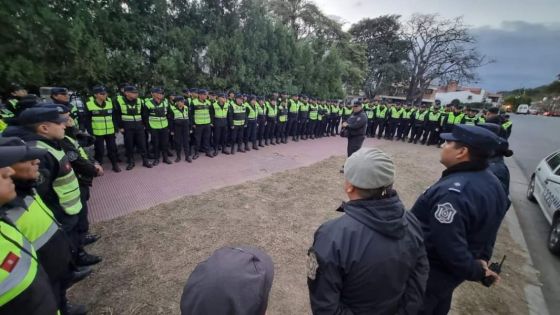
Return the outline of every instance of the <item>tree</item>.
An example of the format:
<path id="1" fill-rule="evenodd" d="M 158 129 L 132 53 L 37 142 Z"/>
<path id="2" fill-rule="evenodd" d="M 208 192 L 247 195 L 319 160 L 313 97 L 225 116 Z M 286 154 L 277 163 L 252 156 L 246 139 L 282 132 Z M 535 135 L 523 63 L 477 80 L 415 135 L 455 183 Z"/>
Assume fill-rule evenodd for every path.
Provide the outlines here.
<path id="1" fill-rule="evenodd" d="M 443 81 L 454 80 L 465 82 L 474 81 L 476 77 L 475 70 L 486 63 L 486 57 L 480 54 L 475 48 L 476 40 L 469 32 L 461 17 L 453 19 L 442 19 L 436 14 L 426 15 L 414 14 L 404 27 L 403 37 L 408 43 L 410 49 L 408 67 L 410 75 L 407 94 L 407 101 L 420 102 L 425 90 L 435 80 Z"/>
<path id="2" fill-rule="evenodd" d="M 372 19 L 364 19 L 357 23 L 351 26 L 349 32 L 352 36 L 353 41 L 364 45 L 366 50 L 367 66 L 363 90 L 369 97 L 373 97 L 381 92 L 389 90 L 395 82 L 401 82 L 407 78 L 407 70 L 405 66 L 405 62 L 408 54 L 408 43 L 400 38 L 400 27 L 399 16 L 395 15 L 387 15 Z"/>

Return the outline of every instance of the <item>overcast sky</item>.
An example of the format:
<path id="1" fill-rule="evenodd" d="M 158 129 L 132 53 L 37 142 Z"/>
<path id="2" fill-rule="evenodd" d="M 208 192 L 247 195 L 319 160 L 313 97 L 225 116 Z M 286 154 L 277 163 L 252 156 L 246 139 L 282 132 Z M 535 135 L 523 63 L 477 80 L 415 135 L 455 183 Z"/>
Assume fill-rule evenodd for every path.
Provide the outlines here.
<path id="1" fill-rule="evenodd" d="M 435 13 L 447 18 L 463 16 L 465 23 L 471 26 L 473 34 L 479 39 L 479 50 L 496 62 L 479 69 L 481 80 L 478 85 L 491 91 L 506 90 L 524 87 L 534 87 L 549 83 L 560 73 L 560 0 L 472 0 L 468 1 L 422 0 L 352 0 L 348 1 L 332 0 L 313 0 L 327 15 L 338 16 L 349 24 L 354 23 L 364 18 L 388 14 L 399 14 L 406 20 L 412 13 Z"/>

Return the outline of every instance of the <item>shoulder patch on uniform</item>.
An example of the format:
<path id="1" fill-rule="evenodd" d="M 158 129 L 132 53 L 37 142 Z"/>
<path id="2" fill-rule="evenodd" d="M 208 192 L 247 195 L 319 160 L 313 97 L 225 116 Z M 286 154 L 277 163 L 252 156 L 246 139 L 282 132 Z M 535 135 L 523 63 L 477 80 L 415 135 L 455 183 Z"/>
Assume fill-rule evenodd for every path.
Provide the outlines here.
<path id="1" fill-rule="evenodd" d="M 438 204 L 437 210 L 435 211 L 434 216 L 440 223 L 447 224 L 452 223 L 455 215 L 458 212 L 453 208 L 452 204 L 447 202 L 448 203 Z"/>
<path id="2" fill-rule="evenodd" d="M 310 249 L 308 253 L 307 262 L 307 277 L 311 280 L 315 280 L 318 267 L 318 263 L 316 255 L 313 249 Z"/>
<path id="3" fill-rule="evenodd" d="M 78 155 L 79 156 L 77 152 L 73 151 L 68 151 L 66 154 L 70 162 L 76 161 L 78 159 Z"/>
<path id="4" fill-rule="evenodd" d="M 453 191 L 458 193 L 462 193 L 460 192 L 462 191 L 456 188 L 448 188 L 449 191 Z"/>

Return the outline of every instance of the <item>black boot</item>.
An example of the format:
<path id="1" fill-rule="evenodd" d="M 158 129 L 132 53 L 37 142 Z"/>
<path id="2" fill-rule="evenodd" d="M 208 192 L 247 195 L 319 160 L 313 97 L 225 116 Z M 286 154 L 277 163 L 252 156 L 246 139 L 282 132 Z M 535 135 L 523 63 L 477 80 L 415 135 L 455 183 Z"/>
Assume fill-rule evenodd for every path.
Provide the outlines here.
<path id="1" fill-rule="evenodd" d="M 254 150 L 259 150 L 259 149 L 256 143 L 253 143 L 252 148 Z"/>
<path id="2" fill-rule="evenodd" d="M 215 148 L 213 154 L 212 154 L 214 157 L 218 155 L 218 150 L 219 149 Z"/>
<path id="3" fill-rule="evenodd" d="M 87 233 L 81 237 L 81 244 L 84 246 L 91 244 L 97 241 L 100 237 L 101 236 L 93 234 Z"/>
<path id="4" fill-rule="evenodd" d="M 249 152 L 251 150 L 248 144 L 249 143 L 245 143 L 245 151 Z"/>
<path id="5" fill-rule="evenodd" d="M 86 252 L 82 250 L 78 255 L 78 257 L 76 263 L 77 266 L 87 266 L 96 264 L 102 261 L 101 257 L 89 254 Z"/>
<path id="6" fill-rule="evenodd" d="M 170 160 L 168 155 L 166 154 L 164 154 L 163 159 L 163 163 L 168 164 L 172 164 L 171 160 Z"/>
<path id="7" fill-rule="evenodd" d="M 222 154 L 228 155 L 231 153 L 226 149 L 225 145 L 222 150 Z"/>
<path id="8" fill-rule="evenodd" d="M 116 161 L 114 162 L 112 162 L 112 170 L 116 173 L 122 172 L 121 171 L 121 170 L 119 166 Z"/>
<path id="9" fill-rule="evenodd" d="M 70 279 L 71 285 L 72 285 L 84 279 L 92 273 L 92 271 L 91 267 L 78 267 L 77 270 L 72 271 L 71 280 Z"/>
<path id="10" fill-rule="evenodd" d="M 276 138 L 276 141 L 271 144 L 275 145 L 276 144 L 280 144 L 280 139 L 278 138 Z"/>
<path id="11" fill-rule="evenodd" d="M 192 159 L 194 160 L 198 159 L 199 155 L 199 153 L 197 152 L 193 155 Z"/>
<path id="12" fill-rule="evenodd" d="M 132 170 L 135 166 L 135 162 L 131 160 L 129 160 L 127 165 L 126 168 L 127 171 Z"/>
<path id="13" fill-rule="evenodd" d="M 205 155 L 208 157 L 213 158 L 214 156 L 209 150 Z"/>
<path id="14" fill-rule="evenodd" d="M 181 155 L 180 151 L 177 151 L 176 156 L 175 163 L 177 163 L 181 162 Z"/>
<path id="15" fill-rule="evenodd" d="M 85 315 L 89 312 L 88 311 L 86 306 L 82 304 L 75 304 L 67 302 L 65 304 L 65 310 L 62 311 L 62 314 L 71 315 Z"/>
<path id="16" fill-rule="evenodd" d="M 153 167 L 149 160 L 147 158 L 143 158 L 143 163 L 142 165 L 147 168 L 151 168 Z"/>
<path id="17" fill-rule="evenodd" d="M 159 158 L 158 158 L 154 160 L 152 164 L 153 166 L 157 166 L 158 165 L 160 161 L 159 162 Z"/>
<path id="18" fill-rule="evenodd" d="M 263 142 L 262 144 L 262 140 L 259 140 L 258 145 L 260 147 L 264 147 Z"/>
<path id="19" fill-rule="evenodd" d="M 243 149 L 244 145 L 242 144 L 238 144 L 238 147 L 237 152 L 245 153 L 246 152 L 244 148 Z"/>
<path id="20" fill-rule="evenodd" d="M 189 163 L 192 163 L 192 160 L 189 153 L 185 152 L 185 161 Z"/>
<path id="21" fill-rule="evenodd" d="M 232 143 L 231 148 L 231 155 L 234 155 L 236 151 L 235 147 L 235 143 Z"/>
<path id="22" fill-rule="evenodd" d="M 269 140 L 267 139 L 265 139 L 265 146 L 268 146 L 269 144 Z"/>

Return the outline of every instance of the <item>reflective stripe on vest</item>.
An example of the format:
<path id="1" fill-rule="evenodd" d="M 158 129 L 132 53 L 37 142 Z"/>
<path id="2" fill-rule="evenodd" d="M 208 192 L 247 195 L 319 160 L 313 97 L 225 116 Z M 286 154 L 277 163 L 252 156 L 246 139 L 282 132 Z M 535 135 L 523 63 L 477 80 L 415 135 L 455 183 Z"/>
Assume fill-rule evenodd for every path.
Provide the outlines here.
<path id="1" fill-rule="evenodd" d="M 420 120 L 422 121 L 424 120 L 426 115 L 428 112 L 429 111 L 419 112 L 419 111 L 415 113 L 415 118 L 416 120 Z"/>
<path id="2" fill-rule="evenodd" d="M 214 117 L 219 119 L 223 119 L 227 118 L 227 114 L 229 109 L 229 103 L 224 103 L 223 107 L 218 103 L 220 102 L 214 102 L 213 105 L 214 113 Z"/>
<path id="3" fill-rule="evenodd" d="M 403 114 L 404 110 L 403 108 L 397 109 L 394 107 L 392 107 L 391 110 L 391 118 L 396 119 L 401 118 L 402 114 Z"/>
<path id="4" fill-rule="evenodd" d="M 61 206 L 66 214 L 73 215 L 79 213 L 83 207 L 80 198 L 80 194 L 79 183 L 67 157 L 62 149 L 56 149 L 42 141 L 37 141 L 35 144 L 36 147 L 46 149 L 59 162 L 59 172 L 53 182 L 53 189 L 58 197 Z"/>
<path id="5" fill-rule="evenodd" d="M 299 110 L 299 102 L 296 101 L 291 99 L 292 100 L 289 100 L 290 103 L 289 108 L 289 112 L 292 113 L 297 113 Z"/>
<path id="6" fill-rule="evenodd" d="M 246 115 L 246 109 L 245 105 L 240 105 L 234 104 L 232 105 L 233 111 L 233 125 L 236 126 L 241 126 L 245 125 Z"/>
<path id="7" fill-rule="evenodd" d="M 415 112 L 413 110 L 409 110 L 409 111 L 404 110 L 402 114 L 403 119 L 409 119 L 413 116 L 411 115 Z"/>
<path id="8" fill-rule="evenodd" d="M 264 103 L 262 106 L 259 102 L 255 103 L 257 114 L 259 116 L 264 116 L 265 114 L 265 110 Z"/>
<path id="9" fill-rule="evenodd" d="M 198 99 L 194 99 L 192 102 L 194 114 L 194 124 L 199 125 L 206 125 L 211 123 L 210 110 L 209 111 L 210 106 L 208 101 L 203 102 Z"/>
<path id="10" fill-rule="evenodd" d="M 278 108 L 279 114 L 279 122 L 283 122 L 282 123 L 287 121 L 287 112 L 288 112 L 285 106 L 284 105 L 280 105 Z"/>
<path id="11" fill-rule="evenodd" d="M 439 112 L 432 112 L 430 111 L 428 116 L 428 120 L 431 121 L 439 121 L 439 119 L 441 115 L 441 113 Z"/>
<path id="12" fill-rule="evenodd" d="M 352 113 L 352 107 L 344 107 L 343 110 L 343 115 L 346 116 L 350 116 Z"/>
<path id="13" fill-rule="evenodd" d="M 506 122 L 502 124 L 502 128 L 505 130 L 506 130 L 511 126 L 512 126 L 513 123 L 510 121 L 506 121 Z"/>
<path id="14" fill-rule="evenodd" d="M 115 127 L 113 121 L 113 105 L 110 99 L 105 100 L 105 107 L 100 106 L 91 98 L 86 104 L 86 108 L 92 114 L 91 121 L 92 132 L 94 136 L 101 136 L 113 134 L 115 133 Z"/>
<path id="15" fill-rule="evenodd" d="M 149 112 L 148 122 L 151 129 L 157 129 L 155 130 L 164 129 L 168 127 L 167 112 L 168 103 L 164 100 L 157 105 L 152 99 L 146 99 L 144 103 Z"/>
<path id="16" fill-rule="evenodd" d="M 18 296 L 27 289 L 36 277 L 38 268 L 35 251 L 30 243 L 18 230 L 8 223 L 0 221 L 0 253 L 0 261 L 10 264 L 9 257 L 15 265 L 10 267 L 14 268 L 9 272 L 3 268 L 0 268 L 0 308 Z M 13 259 L 17 257 L 17 262 Z M 17 247 L 14 243 L 19 245 Z"/>
<path id="17" fill-rule="evenodd" d="M 266 104 L 267 110 L 267 116 L 271 118 L 273 118 L 277 116 L 277 107 L 275 104 L 274 106 L 267 102 Z"/>
<path id="18" fill-rule="evenodd" d="M 188 109 L 187 105 L 186 107 L 185 105 L 181 111 L 176 105 L 171 105 L 170 108 L 173 114 L 174 121 L 175 120 L 188 120 L 189 118 L 189 114 Z"/>
<path id="19" fill-rule="evenodd" d="M 387 110 L 387 107 L 382 106 L 378 106 L 376 110 L 376 117 L 379 118 L 385 118 Z"/>
<path id="20" fill-rule="evenodd" d="M 36 250 L 38 250 L 60 229 L 54 219 L 54 215 L 51 210 L 47 207 L 38 195 L 28 195 L 23 199 L 25 206 L 23 207 L 15 207 L 7 210 L 6 213 L 8 218 L 16 225 L 19 230 L 33 245 Z"/>
<path id="21" fill-rule="evenodd" d="M 309 107 L 309 119 L 312 120 L 317 120 L 318 118 L 318 109 L 319 107 L 320 106 L 311 104 Z"/>
<path id="22" fill-rule="evenodd" d="M 477 118 L 475 117 L 469 117 L 468 116 L 464 117 L 464 119 L 465 120 L 464 124 L 469 125 L 476 125 L 477 121 Z"/>
<path id="23" fill-rule="evenodd" d="M 257 117 L 257 113 L 256 108 L 253 108 L 251 104 L 247 103 L 244 104 L 244 105 L 248 110 L 249 108 L 249 114 L 248 112 L 247 119 L 250 120 L 255 120 Z"/>
<path id="24" fill-rule="evenodd" d="M 121 113 L 121 117 L 122 121 L 127 122 L 138 122 L 142 120 L 141 113 L 142 102 L 138 97 L 135 104 L 130 105 L 126 102 L 122 96 L 117 97 L 117 101 L 120 107 Z"/>

